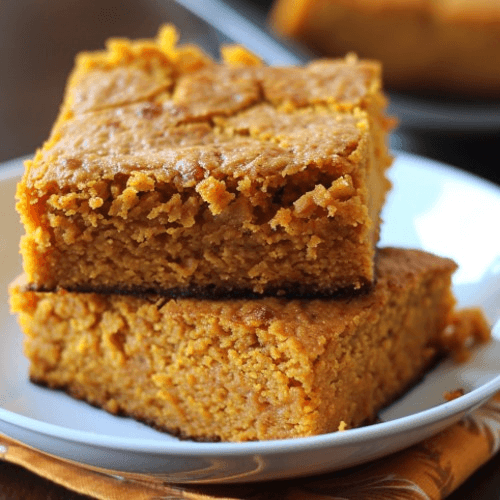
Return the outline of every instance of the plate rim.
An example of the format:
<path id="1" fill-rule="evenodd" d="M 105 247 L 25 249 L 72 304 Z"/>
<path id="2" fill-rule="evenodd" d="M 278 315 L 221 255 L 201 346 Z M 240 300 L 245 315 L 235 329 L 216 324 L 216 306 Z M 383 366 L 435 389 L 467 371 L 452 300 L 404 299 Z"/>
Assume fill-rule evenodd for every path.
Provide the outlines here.
<path id="1" fill-rule="evenodd" d="M 214 455 L 228 457 L 255 455 L 265 456 L 280 453 L 311 451 L 334 446 L 351 445 L 361 442 L 368 442 L 422 427 L 438 422 L 451 416 L 471 411 L 500 390 L 500 373 L 493 379 L 458 398 L 419 412 L 389 421 L 349 430 L 345 432 L 336 432 L 309 437 L 247 442 L 202 443 L 189 441 L 165 440 L 158 441 L 153 438 L 127 438 L 69 428 L 28 417 L 0 407 L 0 420 L 24 430 L 44 435 L 45 437 L 63 440 L 71 443 L 123 451 L 165 455 L 208 457 Z M 491 190 L 500 198 L 500 187 L 492 182 L 447 164 L 421 156 L 401 151 L 394 151 L 395 162 L 400 161 L 425 168 L 432 168 L 439 171 L 441 175 L 450 173 L 461 181 L 471 183 L 484 189 Z M 23 174 L 23 162 L 31 156 L 12 159 L 0 164 L 0 182 L 11 180 Z"/>
<path id="2" fill-rule="evenodd" d="M 40 421 L 0 408 L 0 420 L 28 431 L 39 433 L 47 437 L 84 445 L 123 451 L 176 456 L 210 456 L 214 455 L 228 457 L 256 455 L 264 456 L 279 453 L 302 452 L 306 449 L 310 451 L 338 445 L 354 445 L 359 442 L 366 443 L 402 433 L 412 429 L 418 429 L 460 413 L 472 411 L 500 390 L 500 374 L 483 385 L 460 397 L 431 408 L 386 422 L 376 423 L 371 425 L 342 432 L 336 432 L 308 437 L 246 442 L 199 443 L 199 442 L 169 440 L 161 441 L 145 438 L 133 438 L 119 437 L 68 428 Z"/>

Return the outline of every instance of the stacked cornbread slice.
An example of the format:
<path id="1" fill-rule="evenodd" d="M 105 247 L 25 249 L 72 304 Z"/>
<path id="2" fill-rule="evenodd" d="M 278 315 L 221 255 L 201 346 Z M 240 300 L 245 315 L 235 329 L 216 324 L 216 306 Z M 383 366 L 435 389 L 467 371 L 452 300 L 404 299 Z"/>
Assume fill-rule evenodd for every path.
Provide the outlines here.
<path id="1" fill-rule="evenodd" d="M 31 380 L 51 387 L 64 389 L 70 394 L 115 413 L 129 415 L 172 433 L 201 440 L 251 440 L 307 436 L 334 431 L 344 425 L 351 427 L 373 420 L 378 410 L 396 397 L 425 372 L 440 351 L 440 339 L 453 304 L 449 286 L 454 263 L 422 252 L 383 248 L 379 254 L 377 283 L 372 291 L 353 298 L 331 299 L 291 299 L 268 297 L 257 299 L 212 300 L 191 298 L 169 299 L 155 295 L 142 296 L 68 292 L 62 289 L 55 292 L 29 291 L 22 282 L 15 285 L 12 298 L 13 310 L 20 312 L 20 322 L 26 334 L 25 351 L 31 361 Z"/>
<path id="2" fill-rule="evenodd" d="M 12 309 L 20 314 L 32 381 L 65 391 L 115 413 L 130 415 L 163 430 L 194 439 L 239 441 L 315 435 L 372 421 L 378 410 L 403 392 L 436 359 L 454 301 L 449 288 L 455 263 L 418 251 L 383 249 L 376 252 L 381 209 L 390 184 L 384 175 L 391 161 L 384 143 L 392 122 L 385 116 L 379 65 L 354 58 L 315 62 L 303 68 L 270 68 L 237 46 L 224 51 L 224 63 L 215 63 L 194 46 L 177 46 L 174 29 L 165 26 L 156 40 L 111 40 L 106 51 L 80 55 L 68 85 L 62 109 L 49 139 L 27 167 L 17 192 L 18 207 L 26 232 L 20 244 L 26 273 L 11 288 Z"/>

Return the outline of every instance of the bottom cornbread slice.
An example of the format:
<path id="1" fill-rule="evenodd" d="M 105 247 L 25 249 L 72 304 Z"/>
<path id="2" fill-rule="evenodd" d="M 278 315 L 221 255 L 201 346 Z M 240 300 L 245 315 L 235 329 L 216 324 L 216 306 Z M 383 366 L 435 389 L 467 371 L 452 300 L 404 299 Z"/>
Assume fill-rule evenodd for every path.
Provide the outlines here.
<path id="1" fill-rule="evenodd" d="M 11 308 L 20 315 L 20 323 L 25 333 L 25 352 L 30 361 L 30 377 L 35 382 L 60 389 L 116 414 L 128 415 L 161 429 L 185 438 L 234 441 L 275 439 L 314 435 L 356 426 L 374 420 L 378 411 L 393 400 L 421 377 L 440 352 L 442 336 L 455 302 L 450 290 L 451 275 L 456 266 L 452 261 L 418 251 L 386 248 L 378 252 L 378 281 L 371 292 L 355 297 L 332 300 L 290 300 L 275 298 L 252 300 L 223 300 L 167 299 L 156 296 L 109 295 L 86 293 L 32 291 L 18 280 L 11 288 Z"/>

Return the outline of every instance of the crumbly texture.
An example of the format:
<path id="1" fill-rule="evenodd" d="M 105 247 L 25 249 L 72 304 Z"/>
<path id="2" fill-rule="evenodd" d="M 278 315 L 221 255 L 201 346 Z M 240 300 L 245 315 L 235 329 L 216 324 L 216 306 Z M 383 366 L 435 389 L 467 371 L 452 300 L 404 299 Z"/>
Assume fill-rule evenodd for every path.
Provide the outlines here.
<path id="1" fill-rule="evenodd" d="M 465 392 L 463 388 L 459 388 L 451 391 L 446 391 L 443 395 L 443 397 L 445 401 L 451 401 L 458 398 L 464 396 Z"/>
<path id="2" fill-rule="evenodd" d="M 156 40 L 111 40 L 105 52 L 80 54 L 69 81 L 62 109 L 48 141 L 26 165 L 25 174 L 17 189 L 17 207 L 26 231 L 21 247 L 27 279 L 39 290 L 52 290 L 61 287 L 74 291 L 123 292 L 153 292 L 173 296 L 218 296 L 240 294 L 329 295 L 345 289 L 359 289 L 373 282 L 375 245 L 379 234 L 379 216 L 389 184 L 384 174 L 391 161 L 385 142 L 392 123 L 383 113 L 387 102 L 381 92 L 380 65 L 350 57 L 340 60 L 316 61 L 302 68 L 268 68 L 239 46 L 224 49 L 225 63 L 214 63 L 195 47 L 177 46 L 173 29 L 165 26 Z"/>
<path id="3" fill-rule="evenodd" d="M 468 360 L 472 353 L 471 348 L 477 344 L 481 344 L 489 342 L 491 338 L 491 329 L 481 308 L 476 307 L 465 308 L 455 313 L 452 320 L 445 331 L 443 338 L 443 345 L 452 355 L 457 362 L 464 362 Z"/>
<path id="4" fill-rule="evenodd" d="M 420 378 L 441 352 L 443 333 L 450 322 L 454 301 L 450 288 L 451 275 L 456 266 L 452 261 L 418 251 L 387 248 L 378 252 L 378 282 L 372 292 L 340 300 L 287 300 L 273 297 L 251 300 L 222 300 L 168 299 L 152 295 L 143 297 L 59 292 L 33 292 L 18 282 L 11 287 L 11 305 L 25 333 L 25 353 L 30 361 L 30 376 L 33 381 L 60 389 L 116 414 L 129 415 L 174 434 L 199 440 L 245 441 L 310 436 L 354 427 L 373 421 L 378 411 Z"/>
<path id="5" fill-rule="evenodd" d="M 475 97 L 500 98 L 500 43 L 500 0 L 300 0 L 292 2 L 285 0 L 276 0 L 270 20 L 278 32 L 306 43 L 317 53 L 332 56 L 339 56 L 353 50 L 363 57 L 372 57 L 380 60 L 384 68 L 384 80 L 388 87 L 414 92 L 444 92 Z"/>

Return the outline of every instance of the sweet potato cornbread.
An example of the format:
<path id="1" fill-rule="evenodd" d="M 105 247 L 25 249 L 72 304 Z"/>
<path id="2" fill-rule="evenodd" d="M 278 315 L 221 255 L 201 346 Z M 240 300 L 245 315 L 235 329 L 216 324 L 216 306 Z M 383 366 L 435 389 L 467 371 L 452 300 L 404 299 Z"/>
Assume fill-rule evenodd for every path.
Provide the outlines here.
<path id="1" fill-rule="evenodd" d="M 266 67 L 242 48 L 226 49 L 224 63 L 215 63 L 194 46 L 177 46 L 173 29 L 165 26 L 155 40 L 111 40 L 106 51 L 80 54 L 70 78 L 61 110 L 48 141 L 26 165 L 25 174 L 17 189 L 17 207 L 26 231 L 21 247 L 27 279 L 36 290 L 54 290 L 59 287 L 74 291 L 117 292 L 154 292 L 169 296 L 219 296 L 241 294 L 329 295 L 343 289 L 359 289 L 373 282 L 375 245 L 379 234 L 379 215 L 389 184 L 384 174 L 391 161 L 384 141 L 391 122 L 384 114 L 386 101 L 380 90 L 380 65 L 351 57 L 341 60 L 316 61 L 303 68 Z"/>
<path id="2" fill-rule="evenodd" d="M 414 92 L 428 91 L 453 93 L 473 97 L 480 96 L 499 99 L 500 93 L 500 0 L 276 0 L 271 18 L 272 23 L 278 32 L 306 43 L 319 54 L 338 56 L 354 50 L 359 56 L 376 58 L 382 62 L 384 69 L 384 80 L 388 87 Z"/>
<path id="3" fill-rule="evenodd" d="M 421 376 L 440 352 L 444 333 L 451 321 L 454 302 L 450 289 L 451 275 L 456 266 L 452 261 L 419 251 L 386 248 L 378 252 L 378 281 L 371 292 L 344 299 L 289 300 L 269 297 L 250 300 L 220 300 L 172 299 L 151 295 L 141 296 L 66 292 L 35 292 L 19 282 L 11 287 L 11 305 L 25 333 L 25 352 L 30 361 L 30 377 L 35 382 L 60 389 L 116 414 L 128 415 L 175 434 L 199 440 L 223 440 L 234 441 L 276 439 L 320 434 L 373 421 L 379 409 L 388 404 Z"/>

